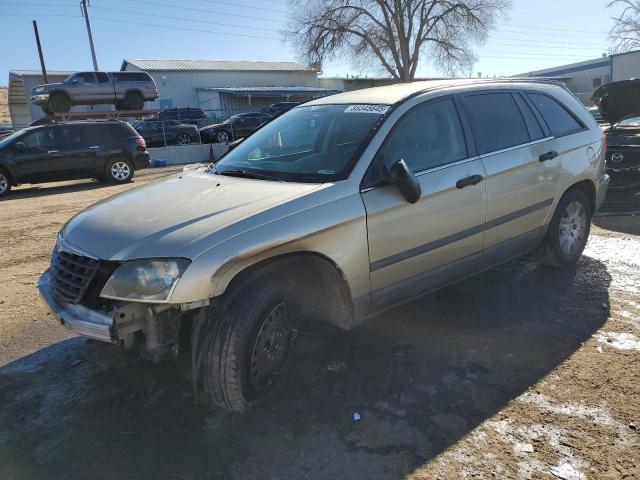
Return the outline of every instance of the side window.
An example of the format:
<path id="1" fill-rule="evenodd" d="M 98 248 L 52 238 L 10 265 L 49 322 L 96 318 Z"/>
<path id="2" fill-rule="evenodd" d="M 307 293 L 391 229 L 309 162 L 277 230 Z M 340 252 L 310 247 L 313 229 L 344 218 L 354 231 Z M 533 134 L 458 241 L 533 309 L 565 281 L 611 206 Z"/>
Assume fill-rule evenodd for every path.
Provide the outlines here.
<path id="1" fill-rule="evenodd" d="M 401 118 L 388 137 L 378 155 L 387 166 L 400 159 L 404 159 L 413 172 L 417 172 L 444 165 L 461 160 L 467 157 L 466 145 L 462 128 L 458 114 L 452 99 L 447 99 L 433 103 L 426 103 L 418 106 L 411 110 Z"/>
<path id="2" fill-rule="evenodd" d="M 84 128 L 67 126 L 58 129 L 61 141 L 61 148 L 70 150 L 75 149 L 85 148 L 89 146 L 89 137 L 86 129 Z"/>
<path id="3" fill-rule="evenodd" d="M 25 144 L 25 153 L 31 154 L 47 152 L 49 150 L 57 148 L 53 130 L 54 129 L 50 128 L 43 128 L 27 133 L 17 140 Z"/>
<path id="4" fill-rule="evenodd" d="M 96 75 L 98 83 L 107 83 L 109 82 L 109 78 L 107 74 L 104 72 L 96 72 Z"/>
<path id="5" fill-rule="evenodd" d="M 75 79 L 80 83 L 95 83 L 95 78 L 93 72 L 84 72 L 76 75 Z"/>
<path id="6" fill-rule="evenodd" d="M 529 131 L 530 137 L 532 141 L 538 140 L 544 138 L 544 133 L 541 126 L 531 108 L 527 102 L 519 95 L 515 95 L 515 98 L 522 113 L 524 117 Z"/>
<path id="7" fill-rule="evenodd" d="M 540 113 L 547 124 L 552 134 L 557 137 L 566 135 L 580 130 L 585 127 L 557 101 L 546 95 L 541 94 L 529 93 L 528 96 Z"/>
<path id="8" fill-rule="evenodd" d="M 511 93 L 482 93 L 484 94 L 470 95 L 465 97 L 469 112 L 468 113 L 481 137 L 482 153 L 488 153 L 530 142 L 530 137 L 524 119 Z"/>

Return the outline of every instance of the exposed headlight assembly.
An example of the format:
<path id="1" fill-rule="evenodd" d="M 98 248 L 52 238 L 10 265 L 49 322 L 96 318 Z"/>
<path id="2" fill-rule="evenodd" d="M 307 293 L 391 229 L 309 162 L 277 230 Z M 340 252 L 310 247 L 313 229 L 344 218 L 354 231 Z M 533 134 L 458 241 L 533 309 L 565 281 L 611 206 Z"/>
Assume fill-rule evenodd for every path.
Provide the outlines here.
<path id="1" fill-rule="evenodd" d="M 182 258 L 162 258 L 158 259 L 142 259 L 125 262 L 115 270 L 105 285 L 100 295 L 101 297 L 118 300 L 134 300 L 152 303 L 161 303 L 167 300 L 175 285 L 190 263 L 190 260 Z"/>
<path id="2" fill-rule="evenodd" d="M 35 89 L 35 93 L 40 93 L 44 91 L 44 87 L 38 87 Z"/>

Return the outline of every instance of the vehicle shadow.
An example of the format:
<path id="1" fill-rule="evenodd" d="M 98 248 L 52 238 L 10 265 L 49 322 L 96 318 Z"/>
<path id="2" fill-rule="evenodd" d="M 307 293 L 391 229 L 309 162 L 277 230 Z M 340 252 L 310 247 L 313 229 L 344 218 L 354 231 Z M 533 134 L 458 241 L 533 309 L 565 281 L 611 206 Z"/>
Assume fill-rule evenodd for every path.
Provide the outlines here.
<path id="1" fill-rule="evenodd" d="M 109 187 L 114 186 L 109 184 L 95 180 L 87 179 L 87 180 L 58 183 L 49 183 L 17 188 L 11 191 L 9 195 L 1 199 L 0 201 L 8 201 L 20 199 L 35 198 L 44 196 L 57 195 Z"/>
<path id="2" fill-rule="evenodd" d="M 110 346 L 76 339 L 49 347 L 0 369 L 0 464 L 7 468 L 8 478 L 278 478 L 351 479 L 355 478 L 398 479 L 406 476 L 474 429 L 564 361 L 607 320 L 610 277 L 603 263 L 584 256 L 575 269 L 550 270 L 525 257 L 375 317 L 347 334 L 317 327 L 301 335 L 287 381 L 266 403 L 243 414 L 233 414 L 193 403 L 188 358 L 154 364 Z M 358 422 L 352 418 L 355 411 L 362 417 Z"/>
<path id="3" fill-rule="evenodd" d="M 636 216 L 599 217 L 592 220 L 593 224 L 603 229 L 627 234 L 640 235 L 640 215 Z"/>

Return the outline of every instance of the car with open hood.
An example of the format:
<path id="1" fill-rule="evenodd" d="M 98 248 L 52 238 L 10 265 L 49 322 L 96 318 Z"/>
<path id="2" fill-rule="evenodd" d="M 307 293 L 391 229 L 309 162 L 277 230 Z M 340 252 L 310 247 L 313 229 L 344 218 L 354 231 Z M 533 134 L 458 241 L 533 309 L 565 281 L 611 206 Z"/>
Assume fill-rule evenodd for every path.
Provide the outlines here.
<path id="1" fill-rule="evenodd" d="M 640 79 L 610 83 L 601 87 L 593 94 L 593 100 L 599 111 L 608 124 L 605 131 L 607 138 L 606 169 L 611 178 L 611 186 L 617 188 L 625 188 L 640 185 Z"/>
<path id="2" fill-rule="evenodd" d="M 190 343 L 194 386 L 202 387 L 216 405 L 239 411 L 265 398 L 289 366 L 299 332 L 310 321 L 328 322 L 347 331 L 376 313 L 526 253 L 537 251 L 542 261 L 557 268 L 576 264 L 587 242 L 591 217 L 605 199 L 609 177 L 604 173 L 604 137 L 596 122 L 576 97 L 560 85 L 531 81 L 446 80 L 400 84 L 339 94 L 302 104 L 269 122 L 208 168 L 189 170 L 117 195 L 76 214 L 59 232 L 50 267 L 39 280 L 40 293 L 58 321 L 81 335 L 129 348 L 139 346 L 151 354 L 179 350 Z"/>

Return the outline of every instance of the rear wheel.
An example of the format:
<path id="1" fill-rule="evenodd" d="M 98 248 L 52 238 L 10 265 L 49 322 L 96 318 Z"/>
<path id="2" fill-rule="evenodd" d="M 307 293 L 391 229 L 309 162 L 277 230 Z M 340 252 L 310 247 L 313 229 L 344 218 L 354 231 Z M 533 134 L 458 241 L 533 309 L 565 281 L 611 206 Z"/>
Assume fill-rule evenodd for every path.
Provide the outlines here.
<path id="1" fill-rule="evenodd" d="M 6 195 L 10 192 L 12 186 L 11 181 L 9 176 L 5 171 L 0 169 L 0 197 L 2 197 Z"/>
<path id="2" fill-rule="evenodd" d="M 217 141 L 224 144 L 228 143 L 230 139 L 229 133 L 224 130 L 220 130 L 216 135 Z"/>
<path id="3" fill-rule="evenodd" d="M 126 95 L 124 103 L 127 110 L 142 110 L 144 107 L 144 100 L 142 96 L 139 92 L 130 92 Z"/>
<path id="4" fill-rule="evenodd" d="M 296 334 L 284 286 L 274 281 L 258 285 L 248 290 L 217 318 L 203 316 L 203 325 L 194 325 L 192 345 L 196 367 L 205 390 L 215 404 L 229 410 L 240 411 L 262 400 L 276 386 L 286 370 L 292 353 Z"/>
<path id="5" fill-rule="evenodd" d="M 71 102 L 67 96 L 63 93 L 57 92 L 59 93 L 53 93 L 50 97 L 48 106 L 51 111 L 57 113 L 64 113 L 68 112 L 71 108 Z"/>
<path id="6" fill-rule="evenodd" d="M 592 213 L 591 204 L 587 196 L 580 190 L 574 189 L 567 192 L 560 200 L 552 219 L 540 250 L 542 262 L 553 267 L 561 267 L 574 264 L 579 260 L 586 245 L 589 236 Z"/>
<path id="7" fill-rule="evenodd" d="M 133 178 L 134 170 L 130 161 L 120 158 L 114 158 L 107 161 L 105 167 L 105 177 L 108 182 L 114 184 L 120 184 L 128 182 Z"/>

